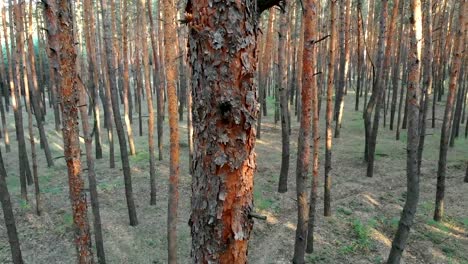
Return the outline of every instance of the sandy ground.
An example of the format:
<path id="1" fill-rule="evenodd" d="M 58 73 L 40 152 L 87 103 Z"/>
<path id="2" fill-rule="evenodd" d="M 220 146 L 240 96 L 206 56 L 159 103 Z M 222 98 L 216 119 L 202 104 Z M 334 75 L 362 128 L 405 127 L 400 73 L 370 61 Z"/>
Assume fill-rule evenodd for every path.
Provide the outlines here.
<path id="1" fill-rule="evenodd" d="M 350 94 L 347 99 L 342 129 L 342 138 L 333 140 L 333 182 L 332 199 L 333 217 L 323 218 L 323 159 L 324 145 L 321 141 L 319 202 L 318 200 L 315 252 L 306 257 L 308 263 L 382 263 L 386 260 L 406 195 L 406 131 L 402 130 L 402 141 L 395 141 L 394 131 L 380 127 L 374 178 L 366 178 L 363 157 L 363 124 L 360 112 L 353 112 L 354 95 Z M 156 206 L 149 206 L 149 185 L 147 135 L 138 136 L 137 118 L 133 125 L 138 154 L 130 159 L 139 223 L 138 227 L 130 227 L 128 223 L 118 145 L 116 141 L 116 169 L 109 169 L 107 139 L 103 134 L 104 158 L 96 162 L 96 167 L 107 263 L 167 263 L 166 238 L 168 170 L 168 135 L 165 129 L 164 161 L 157 161 L 157 178 L 158 200 Z M 446 217 L 443 223 L 436 223 L 431 220 L 433 215 L 440 126 L 440 122 L 435 130 L 429 128 L 421 177 L 421 194 L 416 220 L 402 262 L 418 264 L 468 263 L 468 184 L 463 184 L 464 163 L 468 158 L 468 140 L 460 138 L 449 152 L 446 197 Z M 1 145 L 8 175 L 7 180 L 13 204 L 25 263 L 74 263 L 76 254 L 72 241 L 72 220 L 69 201 L 66 168 L 63 159 L 57 159 L 54 168 L 46 168 L 44 154 L 39 152 L 39 174 L 45 212 L 40 218 L 34 214 L 33 189 L 30 185 L 30 204 L 20 200 L 17 146 L 14 135 L 13 114 L 8 115 L 12 153 L 5 153 L 2 139 Z M 281 147 L 280 124 L 274 125 L 271 110 L 263 126 L 262 139 L 257 141 L 257 154 L 258 169 L 255 180 L 255 211 L 268 217 L 266 221 L 256 220 L 249 249 L 249 263 L 289 263 L 292 258 L 296 220 L 295 181 L 298 124 L 294 118 L 291 140 L 291 154 L 288 190 L 284 195 L 276 192 L 281 160 Z M 187 223 L 190 213 L 191 177 L 188 173 L 186 122 L 181 120 L 181 169 L 178 242 L 179 263 L 190 263 L 190 231 Z M 47 128 L 49 141 L 54 157 L 63 156 L 61 133 L 53 131 L 53 117 L 49 112 Z M 10 253 L 5 227 L 2 223 L 0 227 L 0 263 L 10 263 Z M 324 134 L 324 125 L 321 119 L 320 132 Z"/>

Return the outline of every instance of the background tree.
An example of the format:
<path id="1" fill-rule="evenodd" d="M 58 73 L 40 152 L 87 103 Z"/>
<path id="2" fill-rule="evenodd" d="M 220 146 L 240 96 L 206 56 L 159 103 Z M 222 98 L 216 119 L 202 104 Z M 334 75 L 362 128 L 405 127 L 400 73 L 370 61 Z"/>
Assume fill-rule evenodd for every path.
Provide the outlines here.
<path id="1" fill-rule="evenodd" d="M 439 158 L 437 174 L 437 183 L 435 207 L 434 218 L 435 221 L 441 221 L 444 214 L 445 179 L 446 175 L 448 144 L 449 142 L 452 117 L 454 102 L 457 89 L 457 84 L 458 76 L 460 71 L 463 54 L 463 43 L 465 28 L 465 18 L 464 14 L 466 5 L 466 0 L 460 2 L 459 9 L 458 23 L 455 24 L 456 29 L 456 33 L 454 41 L 454 55 L 451 69 L 449 87 L 441 131 Z"/>

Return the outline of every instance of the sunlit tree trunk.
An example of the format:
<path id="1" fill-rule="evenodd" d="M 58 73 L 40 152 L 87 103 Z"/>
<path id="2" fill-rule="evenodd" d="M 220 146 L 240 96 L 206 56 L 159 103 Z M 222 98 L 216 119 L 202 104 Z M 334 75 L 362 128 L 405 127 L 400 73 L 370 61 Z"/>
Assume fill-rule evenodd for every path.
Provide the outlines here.
<path id="1" fill-rule="evenodd" d="M 317 194 L 319 175 L 319 145 L 320 141 L 319 126 L 319 89 L 317 86 L 316 74 L 318 67 L 316 64 L 317 58 L 316 53 L 317 48 L 315 42 L 319 37 L 318 33 L 315 29 L 314 25 L 318 23 L 318 16 L 320 15 L 313 11 L 304 15 L 305 19 L 310 20 L 311 25 L 306 25 L 311 28 L 306 30 L 305 41 L 306 39 L 307 46 L 312 46 L 310 51 L 305 47 L 306 54 L 309 58 L 307 64 L 311 64 L 309 70 L 303 74 L 310 74 L 312 77 L 305 75 L 311 87 L 312 119 L 312 144 L 313 148 L 312 163 L 312 177 L 310 197 L 310 203 L 307 238 L 307 245 L 306 252 L 311 254 L 314 250 L 314 234 L 318 193 Z M 314 7 L 315 1 L 307 3 L 309 4 L 308 8 Z M 349 13 L 349 2 L 348 5 L 348 11 Z"/>
<path id="2" fill-rule="evenodd" d="M 296 185 L 298 212 L 298 219 L 295 237 L 295 241 L 293 263 L 298 264 L 304 263 L 304 258 L 306 247 L 309 216 L 309 211 L 307 199 L 306 182 L 308 175 L 310 160 L 310 143 L 311 121 L 311 111 L 313 106 L 312 101 L 314 95 L 316 95 L 316 87 L 314 73 L 314 51 L 315 45 L 314 40 L 317 40 L 315 35 L 316 9 L 317 8 L 315 0 L 305 0 L 303 8 L 303 31 L 303 54 L 302 85 L 300 115 L 300 122 L 297 159 L 296 178 Z"/>
<path id="3" fill-rule="evenodd" d="M 24 61 L 28 63 L 26 63 L 26 68 L 28 73 L 30 77 L 28 78 L 29 84 L 30 104 L 27 105 L 28 108 L 32 105 L 40 137 L 41 146 L 44 150 L 45 155 L 48 167 L 50 167 L 54 165 L 48 141 L 44 126 L 44 122 L 43 111 L 41 108 L 40 98 L 41 98 L 40 94 L 36 68 L 33 39 L 33 32 L 32 25 L 33 21 L 32 16 L 32 4 L 30 0 L 29 4 L 28 27 L 28 35 L 27 39 L 28 47 L 28 60 L 26 60 L 26 56 L 24 56 Z M 33 161 L 33 175 L 34 173 L 34 159 Z M 23 11 L 24 18 L 25 16 Z"/>
<path id="4" fill-rule="evenodd" d="M 189 59 L 192 69 L 194 148 L 192 191 L 192 213 L 189 221 L 192 237 L 192 262 L 197 263 L 247 263 L 248 242 L 253 225 L 251 215 L 253 208 L 253 178 L 256 165 L 254 148 L 258 110 L 257 105 L 257 89 L 254 82 L 256 67 L 256 46 L 258 15 L 266 8 L 259 3 L 256 13 L 256 1 L 247 0 L 239 2 L 219 1 L 211 5 L 207 2 L 197 1 L 189 2 L 186 11 L 193 16 L 189 38 Z M 211 37 L 204 37 L 200 35 L 208 27 Z M 197 28 L 202 22 L 205 28 Z"/>
<path id="5" fill-rule="evenodd" d="M 129 145 L 130 155 L 135 155 L 136 153 L 135 145 L 133 135 L 133 131 L 131 123 L 129 102 L 131 102 L 131 95 L 129 75 L 129 69 L 128 46 L 128 1 L 123 1 L 122 24 L 122 51 L 121 58 L 123 69 L 122 87 L 123 91 L 124 116 L 125 126 L 127 130 L 127 134 Z M 141 14 L 140 18 L 144 18 L 145 16 Z"/>
<path id="6" fill-rule="evenodd" d="M 177 97 L 177 78 L 178 74 L 177 69 L 177 43 L 176 20 L 176 9 L 173 0 L 161 0 L 162 5 L 164 12 L 164 37 L 166 76 L 167 84 L 168 106 L 170 134 L 170 157 L 169 180 L 168 216 L 167 234 L 168 244 L 168 263 L 173 264 L 177 263 L 177 225 L 179 194 L 178 186 L 179 184 L 179 143 Z"/>
<path id="7" fill-rule="evenodd" d="M 14 21 L 16 31 L 15 38 L 16 36 L 15 49 L 15 59 L 13 63 L 14 75 L 14 82 L 10 82 L 10 85 L 12 97 L 12 104 L 14 112 L 15 120 L 16 133 L 18 144 L 19 164 L 21 191 L 22 199 L 27 200 L 28 199 L 27 194 L 27 183 L 32 185 L 32 176 L 29 164 L 29 159 L 27 153 L 24 133 L 22 112 L 21 93 L 22 89 L 21 80 L 21 66 L 27 62 L 22 63 L 24 49 L 23 26 L 24 25 L 20 10 L 22 5 L 10 0 L 10 8 L 12 8 L 10 15 L 10 21 Z M 12 23 L 10 23 L 11 29 L 10 34 L 13 34 Z M 12 17 L 14 12 L 14 18 Z"/>
<path id="8" fill-rule="evenodd" d="M 91 241 L 89 225 L 87 214 L 87 203 L 84 182 L 81 176 L 81 168 L 79 134 L 78 119 L 80 91 L 79 92 L 78 76 L 76 70 L 76 53 L 74 45 L 75 42 L 73 28 L 72 5 L 71 1 L 61 0 L 54 4 L 54 0 L 42 1 L 45 5 L 45 15 L 50 23 L 58 25 L 57 35 L 51 37 L 60 39 L 61 46 L 55 47 L 50 45 L 54 43 L 49 43 L 49 47 L 59 49 L 53 49 L 54 56 L 58 56 L 59 62 L 56 73 L 60 72 L 59 77 L 60 97 L 63 120 L 63 128 L 64 154 L 67 165 L 70 195 L 73 217 L 78 263 L 94 263 L 91 247 Z"/>
<path id="9" fill-rule="evenodd" d="M 11 58 L 10 49 L 8 41 L 7 29 L 6 18 L 6 7 L 3 6 L 3 1 L 0 1 L 0 7 L 2 14 L 2 20 L 4 37 L 5 49 L 7 57 L 8 68 L 4 76 L 5 83 L 6 87 L 4 87 L 5 108 L 8 113 L 9 110 L 10 86 L 13 81 L 12 79 L 11 62 Z M 2 118 L 2 125 L 3 129 L 4 141 L 6 153 L 10 153 L 10 143 L 9 139 L 8 126 L 6 125 L 5 114 L 3 114 L 1 118 Z M 3 55 L 2 57 L 2 66 L 3 64 Z M 5 81 L 8 80 L 8 82 Z M 8 79 L 7 77 L 8 74 Z"/>
<path id="10" fill-rule="evenodd" d="M 33 122 L 31 106 L 31 99 L 36 100 L 29 95 L 33 93 L 34 95 L 32 86 L 35 86 L 37 89 L 37 79 L 35 73 L 31 68 L 35 66 L 34 63 L 34 59 L 30 56 L 34 57 L 34 52 L 32 47 L 28 47 L 29 49 L 29 61 L 26 60 L 26 54 L 27 53 L 23 52 L 23 57 L 24 65 L 23 76 L 25 80 L 25 85 L 24 89 L 25 93 L 25 104 L 26 110 L 28 117 L 28 130 L 30 145 L 32 164 L 32 171 L 34 183 L 36 206 L 36 214 L 41 216 L 41 204 L 39 183 L 38 176 L 38 171 L 37 156 L 34 132 L 33 129 Z M 40 118 L 36 119 L 38 126 L 42 125 L 42 114 L 41 109 L 37 108 L 35 109 L 36 117 L 40 116 Z M 28 29 L 31 29 L 32 19 L 32 3 L 30 0 L 30 6 Z M 32 36 L 28 34 L 28 46 L 32 44 Z M 20 10 L 22 16 L 24 16 L 23 10 Z M 28 33 L 32 34 L 32 31 L 28 30 Z M 51 160 L 50 152 L 48 152 L 50 160 Z M 48 144 L 44 146 L 48 148 Z M 38 106 L 36 103 L 36 108 Z M 46 154 L 47 157 L 47 151 Z"/>

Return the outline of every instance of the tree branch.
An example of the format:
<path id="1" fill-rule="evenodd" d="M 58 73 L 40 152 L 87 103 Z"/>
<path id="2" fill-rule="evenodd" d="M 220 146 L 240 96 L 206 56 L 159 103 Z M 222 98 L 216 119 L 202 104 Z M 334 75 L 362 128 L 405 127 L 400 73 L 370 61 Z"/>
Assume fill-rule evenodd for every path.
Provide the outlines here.
<path id="1" fill-rule="evenodd" d="M 284 9 L 282 6 L 282 5 L 284 1 L 278 0 L 257 0 L 257 11 L 259 15 L 264 11 L 274 6 L 279 6 L 282 10 Z"/>

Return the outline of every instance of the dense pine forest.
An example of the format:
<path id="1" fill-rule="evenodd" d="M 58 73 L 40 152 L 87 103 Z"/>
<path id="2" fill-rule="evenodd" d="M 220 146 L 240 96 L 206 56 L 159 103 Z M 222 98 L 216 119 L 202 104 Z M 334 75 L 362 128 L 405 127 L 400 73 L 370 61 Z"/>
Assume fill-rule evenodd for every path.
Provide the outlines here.
<path id="1" fill-rule="evenodd" d="M 468 264 L 468 143 L 467 0 L 247 0 L 225 1 L 203 0 L 0 0 L 0 219 L 0 263 L 57 263 L 102 264 L 209 263 L 232 264 L 244 263 L 423 264 Z"/>

